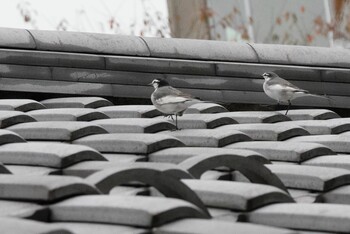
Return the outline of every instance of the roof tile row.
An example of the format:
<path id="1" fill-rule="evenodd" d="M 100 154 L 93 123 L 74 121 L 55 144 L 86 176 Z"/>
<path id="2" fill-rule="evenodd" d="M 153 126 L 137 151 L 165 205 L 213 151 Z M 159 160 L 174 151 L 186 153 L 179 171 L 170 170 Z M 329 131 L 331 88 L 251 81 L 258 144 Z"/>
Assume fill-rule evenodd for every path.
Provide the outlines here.
<path id="1" fill-rule="evenodd" d="M 87 33 L 46 31 L 0 28 L 0 32 L 3 36 L 0 41 L 0 46 L 6 48 L 31 49 L 46 51 L 71 52 L 78 53 L 90 53 L 112 55 L 147 56 L 165 58 L 208 60 L 268 63 L 320 66 L 349 67 L 348 62 L 350 55 L 349 51 L 338 49 L 320 48 L 297 46 L 282 46 L 224 42 L 181 39 L 163 38 L 153 38 Z M 116 64 L 112 60 L 111 64 Z"/>
<path id="2" fill-rule="evenodd" d="M 28 228 L 27 232 L 41 230 L 80 233 L 98 229 L 103 233 L 124 231 L 134 233 L 171 233 L 176 230 L 180 233 L 211 233 L 223 229 L 221 233 L 245 233 L 258 230 L 263 233 L 297 233 L 297 230 L 347 233 L 350 229 L 347 224 L 350 218 L 348 210 L 350 206 L 350 181 L 348 149 L 348 120 L 328 110 L 291 110 L 288 116 L 275 112 L 230 112 L 217 105 L 203 104 L 191 107 L 190 113 L 178 119 L 184 130 L 172 132 L 174 126 L 171 120 L 162 118 L 153 106 L 115 106 L 101 98 L 62 98 L 38 102 L 27 100 L 2 100 L 7 109 L 0 111 L 1 128 L 0 133 L 0 189 L 0 217 L 0 221 L 11 234 L 17 224 Z M 35 103 L 34 107 L 25 107 L 30 103 Z M 30 221 L 21 218 L 36 220 Z"/>

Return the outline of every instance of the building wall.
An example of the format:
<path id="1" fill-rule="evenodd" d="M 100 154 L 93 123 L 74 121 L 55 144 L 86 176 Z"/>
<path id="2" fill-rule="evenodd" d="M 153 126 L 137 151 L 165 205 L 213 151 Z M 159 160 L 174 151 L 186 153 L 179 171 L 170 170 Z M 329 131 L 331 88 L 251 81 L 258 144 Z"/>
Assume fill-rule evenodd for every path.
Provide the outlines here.
<path id="1" fill-rule="evenodd" d="M 190 38 L 209 38 L 215 40 L 236 41 L 240 42 L 243 41 L 259 43 L 300 45 L 321 46 L 330 46 L 335 41 L 336 45 L 340 42 L 344 44 L 344 38 L 349 41 L 350 35 L 350 17 L 349 15 L 350 1 L 346 0 L 339 1 L 335 0 L 329 1 L 329 7 L 328 12 L 323 0 L 310 0 L 306 1 L 302 0 L 235 0 L 231 1 L 223 0 L 199 0 L 193 1 L 179 0 L 168 0 L 169 16 L 171 20 L 171 28 L 173 37 Z M 326 16 L 326 12 L 331 14 L 332 22 Z M 333 36 L 329 34 L 330 30 L 334 30 Z M 338 23 L 333 25 L 334 21 Z"/>
<path id="2" fill-rule="evenodd" d="M 207 17 L 205 17 L 207 7 L 206 4 L 206 0 L 190 0 L 192 1 L 184 0 L 168 0 L 168 5 L 170 24 L 171 32 L 171 36 L 177 38 L 182 38 L 205 39 L 210 39 L 209 28 L 208 24 Z"/>

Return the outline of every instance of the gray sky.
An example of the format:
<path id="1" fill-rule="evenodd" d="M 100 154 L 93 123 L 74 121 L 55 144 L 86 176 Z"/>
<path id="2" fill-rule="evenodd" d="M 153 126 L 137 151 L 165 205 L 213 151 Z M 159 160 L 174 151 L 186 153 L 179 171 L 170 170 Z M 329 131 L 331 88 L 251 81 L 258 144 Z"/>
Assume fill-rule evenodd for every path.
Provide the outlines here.
<path id="1" fill-rule="evenodd" d="M 138 35 L 144 23 L 143 20 L 146 13 L 150 14 L 152 19 L 157 19 L 157 12 L 160 12 L 162 18 L 167 19 L 167 9 L 166 0 L 0 0 L 0 27 L 24 28 L 31 29 L 35 28 L 45 30 L 57 30 L 57 26 L 61 23 L 70 31 L 98 32 L 105 33 L 132 34 Z M 31 21 L 26 23 L 21 13 L 21 9 L 24 14 L 30 15 Z M 165 20 L 158 21 L 154 20 L 156 24 L 164 24 Z M 150 28 L 146 35 L 153 33 Z M 111 22 L 114 22 L 113 27 L 109 27 Z M 129 26 L 135 24 L 134 28 Z M 119 27 L 116 26 L 118 22 Z"/>

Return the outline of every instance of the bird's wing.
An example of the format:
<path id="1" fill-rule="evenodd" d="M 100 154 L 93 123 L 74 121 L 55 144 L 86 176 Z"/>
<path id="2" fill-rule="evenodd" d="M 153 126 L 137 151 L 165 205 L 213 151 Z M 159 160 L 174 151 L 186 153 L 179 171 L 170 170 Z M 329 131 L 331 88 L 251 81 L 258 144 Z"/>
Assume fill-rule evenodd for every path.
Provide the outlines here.
<path id="1" fill-rule="evenodd" d="M 175 95 L 188 98 L 189 99 L 193 99 L 195 98 L 191 95 L 183 92 L 175 88 L 169 86 L 168 89 L 169 87 L 169 92 Z"/>
<path id="2" fill-rule="evenodd" d="M 160 104 L 181 103 L 189 101 L 194 100 L 194 99 L 191 95 L 184 93 L 177 89 L 169 86 L 165 87 L 159 88 L 158 89 L 156 93 L 154 93 L 154 99 L 158 102 L 156 103 Z"/>
<path id="3" fill-rule="evenodd" d="M 283 79 L 279 77 L 277 78 L 275 78 L 272 85 L 273 86 L 286 90 L 288 90 L 292 92 L 301 92 L 308 93 L 308 91 L 300 88 L 291 83 L 286 80 Z"/>
<path id="4" fill-rule="evenodd" d="M 193 99 L 190 99 L 183 97 L 171 95 L 166 95 L 168 96 L 165 96 L 161 98 L 156 99 L 156 102 L 159 104 L 168 104 L 183 103 L 191 100 Z"/>

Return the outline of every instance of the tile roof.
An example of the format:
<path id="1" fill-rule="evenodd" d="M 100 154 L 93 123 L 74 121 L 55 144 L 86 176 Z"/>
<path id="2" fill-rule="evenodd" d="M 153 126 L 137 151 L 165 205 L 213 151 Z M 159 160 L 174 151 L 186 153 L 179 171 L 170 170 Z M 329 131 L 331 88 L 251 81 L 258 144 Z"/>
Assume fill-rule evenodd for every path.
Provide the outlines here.
<path id="1" fill-rule="evenodd" d="M 5 93 L 0 102 L 0 227 L 10 233 L 216 233 L 349 233 L 350 189 L 350 170 L 349 120 L 339 108 L 348 108 L 349 98 L 348 87 L 349 62 L 350 53 L 346 50 L 304 47 L 240 44 L 179 39 L 163 39 L 65 32 L 56 32 L 0 28 L 0 90 Z M 268 70 L 276 71 L 287 79 L 314 92 L 329 95 L 333 101 L 308 99 L 296 101 L 286 117 L 283 111 L 265 111 L 250 105 L 247 111 L 232 111 L 219 104 L 203 102 L 192 106 L 178 120 L 181 131 L 174 131 L 174 121 L 161 115 L 148 100 L 153 89 L 146 85 L 154 78 L 165 78 L 176 87 L 207 100 L 259 105 L 272 103 L 263 92 L 261 74 Z M 126 106 L 123 97 L 131 102 Z"/>

